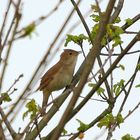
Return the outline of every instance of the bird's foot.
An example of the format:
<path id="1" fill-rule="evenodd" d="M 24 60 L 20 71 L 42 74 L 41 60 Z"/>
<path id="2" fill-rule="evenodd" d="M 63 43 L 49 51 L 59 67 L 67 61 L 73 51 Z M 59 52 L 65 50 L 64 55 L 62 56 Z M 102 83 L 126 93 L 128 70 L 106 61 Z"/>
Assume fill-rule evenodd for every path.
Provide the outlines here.
<path id="1" fill-rule="evenodd" d="M 46 106 L 42 107 L 43 108 L 39 107 L 40 116 L 44 116 L 46 113 Z"/>

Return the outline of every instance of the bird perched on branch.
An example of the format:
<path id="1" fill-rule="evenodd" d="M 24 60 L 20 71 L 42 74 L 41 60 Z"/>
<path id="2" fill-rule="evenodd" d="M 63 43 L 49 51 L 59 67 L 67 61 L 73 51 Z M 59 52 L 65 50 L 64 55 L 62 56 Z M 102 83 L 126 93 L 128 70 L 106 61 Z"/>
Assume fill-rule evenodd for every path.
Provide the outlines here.
<path id="1" fill-rule="evenodd" d="M 43 91 L 43 99 L 42 108 L 46 107 L 46 106 L 48 102 L 49 97 L 53 91 L 56 91 L 61 89 L 70 84 L 72 80 L 74 72 L 75 67 L 77 60 L 78 55 L 80 52 L 73 50 L 69 49 L 65 49 L 63 53 L 61 54 L 60 59 L 57 63 L 46 72 L 42 78 L 41 81 L 39 89 L 41 91 Z"/>

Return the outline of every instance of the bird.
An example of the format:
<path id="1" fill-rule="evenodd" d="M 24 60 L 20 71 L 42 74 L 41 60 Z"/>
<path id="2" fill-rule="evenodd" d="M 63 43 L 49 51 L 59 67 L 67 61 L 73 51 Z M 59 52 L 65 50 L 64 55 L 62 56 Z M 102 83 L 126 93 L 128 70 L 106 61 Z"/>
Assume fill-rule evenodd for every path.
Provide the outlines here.
<path id="1" fill-rule="evenodd" d="M 76 64 L 79 53 L 81 53 L 80 51 L 76 51 L 71 49 L 64 49 L 63 53 L 60 56 L 60 60 L 45 73 L 41 79 L 40 86 L 39 85 L 39 90 L 43 92 L 43 97 L 42 108 L 46 108 L 48 101 L 48 100 L 50 96 L 53 91 L 57 91 L 61 89 L 62 89 L 70 84 L 72 80 Z"/>

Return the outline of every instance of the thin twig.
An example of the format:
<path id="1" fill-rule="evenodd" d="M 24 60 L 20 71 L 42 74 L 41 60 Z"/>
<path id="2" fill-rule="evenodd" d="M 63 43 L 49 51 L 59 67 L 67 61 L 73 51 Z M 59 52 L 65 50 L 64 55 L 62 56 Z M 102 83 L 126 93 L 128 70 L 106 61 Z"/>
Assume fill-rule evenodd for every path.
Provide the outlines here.
<path id="1" fill-rule="evenodd" d="M 135 109 L 138 109 L 140 105 L 140 102 L 138 103 L 137 104 L 133 109 L 128 112 L 128 114 L 124 117 L 124 121 L 125 120 L 137 110 Z"/>
<path id="2" fill-rule="evenodd" d="M 124 31 L 124 33 L 129 34 L 138 34 L 138 32 L 130 31 Z"/>
<path id="3" fill-rule="evenodd" d="M 97 82 L 96 78 L 96 74 L 95 76 L 92 70 L 91 72 L 92 76 L 92 79 L 90 78 L 86 81 L 88 82 L 90 81 L 94 78 L 95 82 Z M 84 58 L 86 62 L 86 56 L 83 48 L 83 44 L 81 44 L 83 43 L 79 44 L 82 51 L 82 53 L 84 57 Z"/>
<path id="4" fill-rule="evenodd" d="M 7 18 L 11 4 L 12 0 L 8 0 L 10 1 L 8 2 L 5 14 L 3 22 L 1 28 L 0 32 L 0 36 L 2 36 L 3 30 L 4 30 L 7 19 Z"/>
<path id="5" fill-rule="evenodd" d="M 132 79 L 127 92 L 124 87 L 123 90 L 125 92 L 125 96 L 123 101 L 121 105 L 120 104 L 120 108 L 117 114 L 118 117 L 119 113 L 120 115 L 122 111 L 128 97 L 130 93 L 130 91 L 134 82 L 136 75 L 138 71 L 137 69 L 137 64 L 136 66 L 134 74 L 133 79 Z M 114 123 L 111 127 L 108 132 L 108 135 L 106 140 L 110 140 L 110 139 L 112 136 L 114 131 L 118 125 L 118 122 Z M 140 56 L 138 59 L 138 61 L 137 63 L 138 65 L 140 61 Z"/>
<path id="6" fill-rule="evenodd" d="M 113 23 L 119 15 L 123 7 L 124 1 L 125 0 L 119 0 L 116 8 L 115 9 L 114 13 L 113 14 L 110 19 L 109 23 Z"/>
<path id="7" fill-rule="evenodd" d="M 112 54 L 114 50 L 113 48 L 111 49 L 109 44 L 108 39 L 107 40 L 108 43 L 107 43 L 109 55 L 109 64 L 111 67 L 112 63 Z M 110 84 L 112 96 L 113 96 L 113 71 L 110 75 Z"/>
<path id="8" fill-rule="evenodd" d="M 1 38 L 0 44 L 1 42 L 0 51 L 0 57 L 1 59 L 1 55 L 4 45 L 2 45 L 2 37 L 5 26 L 7 19 L 7 18 L 11 4 L 12 0 L 9 0 L 9 2 L 7 6 L 4 18 L 0 32 L 0 40 Z M 0 58 L 0 62 L 1 64 L 1 60 Z"/>
<path id="9" fill-rule="evenodd" d="M 111 113 L 111 112 L 113 108 L 113 104 L 110 104 L 102 113 L 91 122 L 88 124 L 88 128 L 85 129 L 84 132 L 86 131 L 92 127 L 103 118 L 105 117 L 103 116 L 105 116 L 110 113 Z M 69 140 L 74 140 L 77 138 L 75 137 L 79 137 L 77 136 L 81 133 L 79 132 L 78 132 L 72 136 Z"/>
<path id="10" fill-rule="evenodd" d="M 20 74 L 19 76 L 9 88 L 6 92 L 8 93 L 14 86 L 23 76 L 23 74 Z"/>
<path id="11" fill-rule="evenodd" d="M 41 140 L 41 136 L 38 125 L 38 121 L 39 120 L 35 119 L 35 123 L 38 133 L 39 139 Z"/>
<path id="12" fill-rule="evenodd" d="M 2 128 L 1 119 L 0 121 L 0 140 L 6 140 L 6 135 L 5 137 L 3 126 Z"/>
<path id="13" fill-rule="evenodd" d="M 6 54 L 5 62 L 3 67 L 2 72 L 0 79 L 0 89 L 1 91 L 4 76 L 7 68 L 7 65 L 11 50 L 13 42 L 14 37 L 19 23 L 21 15 L 18 13 L 19 8 L 21 0 L 19 0 L 18 3 L 17 7 L 16 8 L 14 16 L 10 27 L 7 33 L 7 36 L 5 38 L 5 42 L 4 40 L 3 46 L 4 46 L 7 39 L 9 35 L 13 25 L 14 27 L 11 38 L 9 42 L 9 44 Z M 14 22 L 15 20 L 15 24 Z"/>
<path id="14" fill-rule="evenodd" d="M 98 10 L 99 16 L 102 16 L 101 8 L 100 8 L 98 0 L 95 0 Z"/>
<path id="15" fill-rule="evenodd" d="M 140 50 L 135 50 L 137 51 L 132 51 L 125 54 L 128 55 L 138 53 L 140 52 Z M 113 53 L 112 56 L 116 56 L 120 55 L 120 53 Z M 108 56 L 108 54 L 103 53 L 99 53 L 101 54 L 99 55 Z"/>
<path id="16" fill-rule="evenodd" d="M 140 14 L 139 12 L 136 16 L 131 19 L 132 20 L 132 24 L 125 23 L 121 28 L 125 31 L 125 30 L 131 26 L 140 19 Z"/>
<path id="17" fill-rule="evenodd" d="M 107 102 L 104 100 L 97 99 L 93 98 L 90 98 L 90 100 L 92 100 L 102 102 Z M 79 97 L 84 98 L 86 98 L 80 95 Z"/>
<path id="18" fill-rule="evenodd" d="M 2 118 L 4 122 L 12 137 L 14 139 L 16 135 L 16 133 L 9 122 L 6 118 L 6 117 L 1 107 L 0 108 L 0 113 Z"/>
<path id="19" fill-rule="evenodd" d="M 14 40 L 20 39 L 26 37 L 26 32 L 25 34 L 26 27 L 27 27 L 33 24 L 35 25 L 35 27 L 39 26 L 40 24 L 48 18 L 55 12 L 59 9 L 59 7 L 62 3 L 64 0 L 59 0 L 57 4 L 56 3 L 56 7 L 55 5 L 54 7 L 47 15 L 39 17 L 39 18 L 33 21 L 18 31 L 16 33 L 16 38 L 15 36 Z"/>

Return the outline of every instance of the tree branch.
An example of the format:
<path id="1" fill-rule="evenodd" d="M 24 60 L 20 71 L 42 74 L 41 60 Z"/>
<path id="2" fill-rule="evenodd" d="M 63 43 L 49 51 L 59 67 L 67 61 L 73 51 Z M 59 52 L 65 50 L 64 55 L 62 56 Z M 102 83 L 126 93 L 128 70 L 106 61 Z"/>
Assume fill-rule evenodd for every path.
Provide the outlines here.
<path id="1" fill-rule="evenodd" d="M 0 113 L 3 120 L 6 126 L 9 131 L 11 136 L 12 136 L 13 139 L 15 139 L 17 134 L 16 133 L 9 122 L 6 118 L 6 117 L 1 107 L 0 108 Z"/>
<path id="2" fill-rule="evenodd" d="M 59 137 L 67 121 L 67 119 L 74 107 L 78 98 L 79 97 L 82 90 L 86 82 L 90 72 L 94 64 L 96 57 L 99 55 L 101 48 L 100 49 L 101 43 L 100 45 L 102 38 L 103 37 L 106 31 L 106 27 L 110 17 L 110 15 L 113 9 L 115 2 L 115 0 L 110 0 L 106 10 L 105 16 L 101 19 L 101 21 L 99 25 L 99 30 L 97 35 L 95 39 L 94 46 L 91 50 L 87 56 L 86 61 L 83 72 L 82 73 L 78 86 L 74 89 L 73 95 L 60 121 L 55 131 L 55 135 L 52 136 L 50 140 L 57 140 Z M 71 0 L 71 1 L 77 12 L 85 28 L 87 28 L 85 22 L 81 13 L 74 0 Z M 89 31 L 89 37 L 91 41 L 92 39 Z"/>

